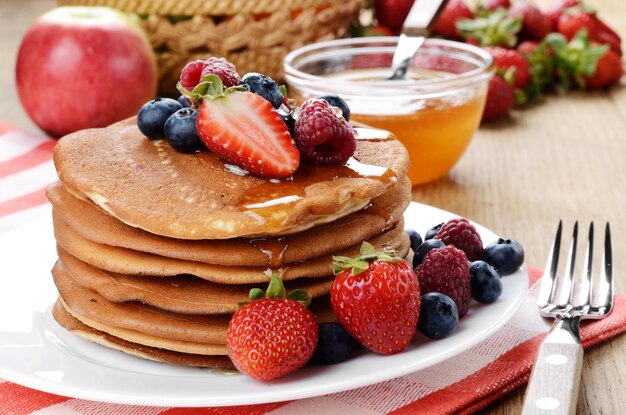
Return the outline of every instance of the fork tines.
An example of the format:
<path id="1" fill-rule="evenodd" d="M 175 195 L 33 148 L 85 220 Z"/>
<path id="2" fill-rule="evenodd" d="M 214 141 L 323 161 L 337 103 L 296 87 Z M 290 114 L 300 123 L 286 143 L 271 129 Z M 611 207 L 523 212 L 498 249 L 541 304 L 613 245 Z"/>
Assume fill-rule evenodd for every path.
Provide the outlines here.
<path id="1" fill-rule="evenodd" d="M 560 221 L 557 230 L 556 236 L 552 246 L 541 282 L 538 304 L 542 315 L 549 316 L 560 314 L 580 315 L 586 318 L 600 318 L 609 313 L 612 307 L 613 297 L 612 254 L 611 244 L 610 226 L 607 221 L 605 232 L 604 250 L 597 290 L 593 288 L 592 271 L 594 240 L 594 226 L 593 221 L 590 225 L 583 272 L 579 284 L 574 284 L 574 276 L 578 238 L 578 222 L 575 223 L 564 274 L 558 278 L 557 273 L 562 235 L 562 221 Z"/>

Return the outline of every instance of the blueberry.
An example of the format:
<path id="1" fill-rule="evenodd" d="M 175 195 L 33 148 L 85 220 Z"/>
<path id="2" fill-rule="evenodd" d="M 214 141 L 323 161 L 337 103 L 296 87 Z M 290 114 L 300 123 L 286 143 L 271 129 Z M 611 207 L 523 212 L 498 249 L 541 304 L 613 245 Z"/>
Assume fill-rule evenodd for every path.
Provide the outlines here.
<path id="1" fill-rule="evenodd" d="M 421 298 L 420 312 L 418 326 L 418 330 L 426 336 L 433 339 L 440 339 L 448 336 L 456 329 L 459 320 L 457 307 L 454 301 L 449 297 L 443 294 L 436 292 L 424 294 Z"/>
<path id="2" fill-rule="evenodd" d="M 441 223 L 437 225 L 428 230 L 425 235 L 425 240 L 429 240 L 434 238 L 439 231 L 443 225 L 445 223 Z"/>
<path id="3" fill-rule="evenodd" d="M 414 268 L 421 264 L 428 252 L 432 250 L 444 247 L 445 245 L 441 240 L 431 239 L 432 240 L 427 240 L 422 243 L 417 249 L 414 254 L 413 261 L 413 266 Z"/>
<path id="4" fill-rule="evenodd" d="M 157 97 L 153 100 L 143 105 L 138 114 L 137 119 L 137 124 L 140 131 L 147 137 L 152 140 L 163 139 L 165 136 L 164 127 L 165 123 L 170 116 L 183 107 L 178 101 L 168 98 Z"/>
<path id="5" fill-rule="evenodd" d="M 514 240 L 498 238 L 498 240 L 488 245 L 485 249 L 482 259 L 493 267 L 502 276 L 510 274 L 518 270 L 524 261 L 524 250 L 520 243 Z"/>
<path id="6" fill-rule="evenodd" d="M 309 363 L 322 365 L 335 364 L 346 360 L 355 347 L 356 342 L 352 336 L 338 323 L 320 323 L 319 330 L 318 342 L 314 353 Z"/>
<path id="7" fill-rule="evenodd" d="M 269 77 L 265 75 L 257 73 L 247 73 L 241 80 L 242 84 L 252 92 L 262 97 L 271 103 L 274 108 L 278 109 L 281 105 L 283 101 L 283 96 L 277 83 Z"/>
<path id="8" fill-rule="evenodd" d="M 295 120 L 293 117 L 291 112 L 287 113 L 286 113 L 281 110 L 278 111 L 278 112 L 281 119 L 286 125 L 288 129 L 291 136 L 295 138 Z"/>
<path id="9" fill-rule="evenodd" d="M 332 106 L 339 108 L 342 112 L 343 118 L 348 122 L 350 118 L 350 109 L 347 103 L 341 98 L 337 95 L 333 94 L 327 94 L 329 95 L 324 95 L 317 97 L 326 101 Z"/>
<path id="10" fill-rule="evenodd" d="M 203 144 L 198 135 L 196 127 L 197 114 L 197 110 L 193 108 L 182 108 L 170 116 L 167 120 L 164 128 L 167 141 L 176 151 L 183 153 L 191 153 L 203 148 Z"/>
<path id="11" fill-rule="evenodd" d="M 493 303 L 501 296 L 503 287 L 500 276 L 492 266 L 481 260 L 471 262 L 470 269 L 470 282 L 472 298 L 481 303 Z"/>
<path id="12" fill-rule="evenodd" d="M 420 234 L 416 231 L 412 229 L 407 229 L 405 230 L 409 237 L 410 238 L 411 248 L 415 253 L 419 247 L 422 243 L 422 238 Z"/>
<path id="13" fill-rule="evenodd" d="M 188 99 L 183 95 L 181 95 L 177 100 L 182 106 L 183 108 L 190 107 L 190 104 Z"/>

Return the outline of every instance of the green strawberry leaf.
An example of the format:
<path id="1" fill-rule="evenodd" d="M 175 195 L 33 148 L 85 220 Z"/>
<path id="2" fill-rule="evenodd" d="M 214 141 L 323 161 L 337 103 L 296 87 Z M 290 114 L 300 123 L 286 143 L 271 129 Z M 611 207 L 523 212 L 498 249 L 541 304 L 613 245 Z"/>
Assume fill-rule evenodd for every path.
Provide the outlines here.
<path id="1" fill-rule="evenodd" d="M 502 46 L 515 47 L 518 41 L 517 36 L 522 26 L 522 20 L 519 16 L 515 17 L 508 17 L 505 9 L 499 8 L 493 12 L 483 11 L 474 19 L 458 19 L 455 24 L 456 27 L 464 38 L 472 38 L 476 40 L 480 46 Z"/>
<path id="2" fill-rule="evenodd" d="M 265 292 L 262 290 L 258 288 L 252 288 L 249 293 L 249 296 L 250 300 L 255 300 L 263 298 L 265 298 Z"/>
<path id="3" fill-rule="evenodd" d="M 395 255 L 395 251 L 390 249 L 386 249 L 382 251 L 377 251 L 371 243 L 364 241 L 360 248 L 360 256 L 353 258 L 342 256 L 333 256 L 333 271 L 335 275 L 347 270 L 351 270 L 352 274 L 357 275 L 369 269 L 369 263 L 377 260 L 394 263 L 402 261 L 403 260 Z"/>
<path id="4" fill-rule="evenodd" d="M 374 246 L 370 243 L 366 241 L 363 241 L 359 252 L 361 256 L 371 255 L 376 253 L 376 250 Z"/>
<path id="5" fill-rule="evenodd" d="M 266 298 L 282 299 L 286 298 L 286 291 L 283 282 L 277 274 L 273 274 L 270 281 L 266 294 Z"/>
<path id="6" fill-rule="evenodd" d="M 311 304 L 312 299 L 309 293 L 305 290 L 301 289 L 297 289 L 288 293 L 287 293 L 281 278 L 276 274 L 272 274 L 267 291 L 265 291 L 259 288 L 252 288 L 249 293 L 249 299 L 252 301 L 266 298 L 267 299 L 290 299 L 298 302 L 307 308 Z M 239 307 L 249 303 L 247 302 L 238 303 Z"/>
<path id="7" fill-rule="evenodd" d="M 311 296 L 306 290 L 301 289 L 297 289 L 292 291 L 287 295 L 287 298 L 295 301 L 298 302 L 303 305 L 303 306 L 308 308 L 312 301 L 312 297 Z"/>
<path id="8" fill-rule="evenodd" d="M 287 97 L 287 89 L 285 85 L 281 85 L 280 84 L 279 89 L 283 97 Z"/>
<path id="9" fill-rule="evenodd" d="M 596 70 L 599 59 L 604 55 L 609 48 L 609 45 L 600 45 L 596 46 L 592 45 L 586 30 L 581 28 L 569 43 L 562 35 L 552 34 L 545 39 L 547 43 L 552 46 L 554 58 L 554 67 L 560 86 L 567 89 L 573 84 L 578 86 L 584 88 L 585 84 L 585 76 L 591 76 L 595 75 Z"/>
<path id="10" fill-rule="evenodd" d="M 528 95 L 524 90 L 517 88 L 514 91 L 515 103 L 516 105 L 521 106 L 528 102 Z"/>

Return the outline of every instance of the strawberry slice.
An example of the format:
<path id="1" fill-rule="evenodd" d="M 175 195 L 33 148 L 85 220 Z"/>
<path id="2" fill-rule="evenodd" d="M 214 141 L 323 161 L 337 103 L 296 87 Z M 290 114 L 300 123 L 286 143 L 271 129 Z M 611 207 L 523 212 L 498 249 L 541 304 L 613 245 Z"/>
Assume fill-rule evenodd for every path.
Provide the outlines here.
<path id="1" fill-rule="evenodd" d="M 200 106 L 196 125 L 200 138 L 208 148 L 226 160 L 262 177 L 269 178 L 282 178 L 290 176 L 299 166 L 300 156 L 285 124 L 269 102 L 260 96 L 249 92 L 235 91 L 212 99 L 204 99 Z"/>

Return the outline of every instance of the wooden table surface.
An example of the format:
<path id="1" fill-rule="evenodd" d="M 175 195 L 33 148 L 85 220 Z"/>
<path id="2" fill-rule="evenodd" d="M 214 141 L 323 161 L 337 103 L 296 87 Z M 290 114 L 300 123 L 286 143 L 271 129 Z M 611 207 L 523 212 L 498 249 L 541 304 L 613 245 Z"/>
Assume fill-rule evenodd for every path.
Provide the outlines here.
<path id="1" fill-rule="evenodd" d="M 448 176 L 436 182 L 414 189 L 413 200 L 455 212 L 485 225 L 500 234 L 518 239 L 525 247 L 528 264 L 543 266 L 559 219 L 563 219 L 569 230 L 577 218 L 586 226 L 591 219 L 601 225 L 608 219 L 612 225 L 617 293 L 626 293 L 626 172 L 626 90 L 623 86 L 606 91 L 569 93 L 561 96 L 549 96 L 546 101 L 515 112 L 511 119 L 487 126 L 481 127 L 464 157 Z M 626 335 L 587 351 L 585 355 L 578 409 L 579 414 L 626 414 Z M 52 0 L 0 0 L 0 88 L 3 98 L 0 102 L 0 118 L 28 131 L 38 132 L 21 108 L 15 91 L 14 66 L 19 42 L 31 21 L 55 4 Z M 619 33 L 626 35 L 626 0 L 588 0 Z M 525 386 L 489 406 L 483 413 L 496 414 L 519 413 Z M 546 4 L 550 1 L 543 0 L 536 3 Z"/>

